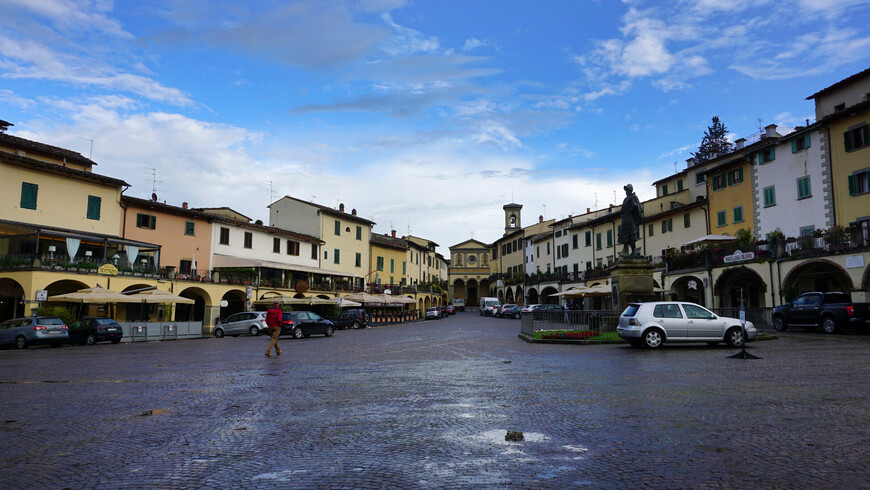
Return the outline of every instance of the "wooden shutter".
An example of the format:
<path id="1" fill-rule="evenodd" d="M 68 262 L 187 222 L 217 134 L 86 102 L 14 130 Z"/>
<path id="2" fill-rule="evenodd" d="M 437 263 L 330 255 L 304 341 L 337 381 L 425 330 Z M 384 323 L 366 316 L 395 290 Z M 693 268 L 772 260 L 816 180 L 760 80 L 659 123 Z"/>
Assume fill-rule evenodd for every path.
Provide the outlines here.
<path id="1" fill-rule="evenodd" d="M 853 174 L 848 176 L 848 183 L 849 195 L 852 196 L 856 195 L 857 193 L 856 176 Z"/>
<path id="2" fill-rule="evenodd" d="M 797 144 L 797 139 L 793 139 L 791 142 L 791 149 L 792 153 L 796 153 L 798 151 Z"/>
<path id="3" fill-rule="evenodd" d="M 811 144 L 811 137 L 810 133 L 806 133 L 804 136 L 804 148 L 806 149 L 810 148 Z"/>
<path id="4" fill-rule="evenodd" d="M 852 141 L 852 136 L 851 131 L 846 131 L 844 134 L 845 151 L 850 152 L 851 152 L 853 148 Z"/>

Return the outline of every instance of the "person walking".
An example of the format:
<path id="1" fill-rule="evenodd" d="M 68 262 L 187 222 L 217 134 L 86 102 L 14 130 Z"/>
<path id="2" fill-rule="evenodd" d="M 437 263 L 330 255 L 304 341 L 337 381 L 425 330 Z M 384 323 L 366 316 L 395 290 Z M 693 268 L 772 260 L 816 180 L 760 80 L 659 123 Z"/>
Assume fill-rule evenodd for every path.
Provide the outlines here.
<path id="1" fill-rule="evenodd" d="M 270 351 L 274 345 L 276 356 L 280 356 L 282 352 L 278 345 L 278 341 L 281 331 L 283 312 L 279 305 L 279 301 L 275 300 L 273 306 L 267 310 L 265 322 L 270 329 L 271 340 L 265 352 L 265 357 L 271 357 Z"/>

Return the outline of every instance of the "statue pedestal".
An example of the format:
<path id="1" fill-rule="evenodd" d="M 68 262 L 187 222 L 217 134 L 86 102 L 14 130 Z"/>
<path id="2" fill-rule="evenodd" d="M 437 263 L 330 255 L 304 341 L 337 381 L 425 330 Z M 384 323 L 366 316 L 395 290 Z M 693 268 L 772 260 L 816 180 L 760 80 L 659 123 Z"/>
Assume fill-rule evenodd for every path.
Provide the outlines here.
<path id="1" fill-rule="evenodd" d="M 620 256 L 613 268 L 611 274 L 611 282 L 613 290 L 613 308 L 618 313 L 623 312 L 628 303 L 648 301 L 653 301 L 657 299 L 654 293 L 653 267 L 650 261 L 644 256 Z"/>

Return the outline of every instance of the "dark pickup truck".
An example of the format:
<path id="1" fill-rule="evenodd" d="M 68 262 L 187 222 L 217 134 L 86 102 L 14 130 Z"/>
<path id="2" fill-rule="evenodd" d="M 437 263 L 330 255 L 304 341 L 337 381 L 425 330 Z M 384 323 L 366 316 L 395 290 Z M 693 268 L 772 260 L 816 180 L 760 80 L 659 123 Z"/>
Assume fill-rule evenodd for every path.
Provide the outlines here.
<path id="1" fill-rule="evenodd" d="M 801 295 L 792 302 L 774 308 L 773 315 L 774 328 L 778 331 L 783 331 L 792 326 L 801 326 L 810 331 L 820 325 L 826 333 L 835 333 L 840 327 L 849 326 L 854 328 L 865 329 L 870 328 L 870 303 L 853 303 L 849 294 L 838 292 L 809 292 Z"/>

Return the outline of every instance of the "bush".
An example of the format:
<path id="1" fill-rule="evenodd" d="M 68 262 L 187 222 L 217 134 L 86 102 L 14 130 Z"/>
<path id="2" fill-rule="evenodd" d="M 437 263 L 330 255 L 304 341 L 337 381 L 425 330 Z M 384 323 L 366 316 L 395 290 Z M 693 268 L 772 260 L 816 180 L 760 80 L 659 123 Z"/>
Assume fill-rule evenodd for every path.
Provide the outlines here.
<path id="1" fill-rule="evenodd" d="M 49 307 L 42 307 L 38 309 L 38 315 L 43 316 L 55 316 L 61 319 L 67 325 L 75 321 L 75 313 L 73 309 L 62 306 L 53 306 Z"/>

